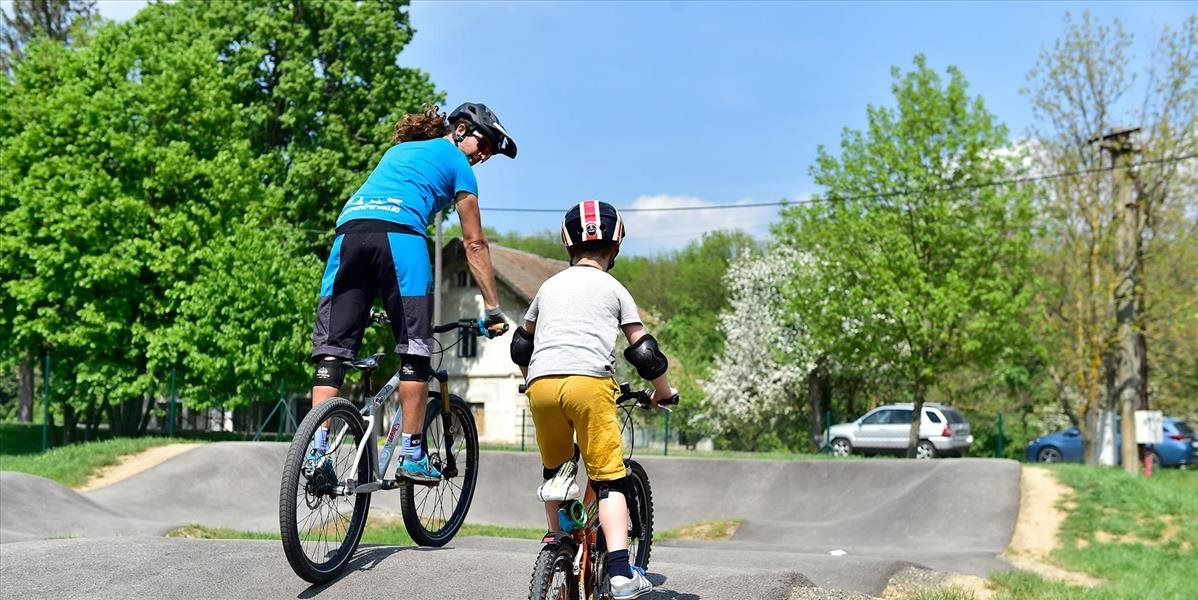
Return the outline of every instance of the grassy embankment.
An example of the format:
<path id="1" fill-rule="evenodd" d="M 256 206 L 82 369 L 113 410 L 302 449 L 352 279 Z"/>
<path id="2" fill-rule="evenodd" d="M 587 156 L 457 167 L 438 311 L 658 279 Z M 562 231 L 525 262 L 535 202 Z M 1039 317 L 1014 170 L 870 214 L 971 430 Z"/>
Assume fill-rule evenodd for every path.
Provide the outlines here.
<path id="1" fill-rule="evenodd" d="M 74 444 L 53 448 L 41 453 L 41 430 L 39 426 L 12 424 L 0 424 L 0 470 L 22 472 L 51 479 L 69 487 L 77 487 L 83 485 L 102 468 L 117 464 L 121 456 L 137 453 L 149 448 L 179 442 L 184 440 L 160 437 L 118 438 Z"/>
<path id="2" fill-rule="evenodd" d="M 1198 562 L 1198 474 L 1193 471 L 1157 470 L 1151 479 L 1129 475 L 1120 470 L 1061 464 L 1053 469 L 1059 480 L 1074 491 L 1059 507 L 1068 512 L 1058 536 L 1059 545 L 1049 558 L 1058 567 L 1089 574 L 1102 581 L 1094 588 L 1074 586 L 1024 571 L 991 574 L 991 585 L 995 599 L 1094 600 L 1143 598 L 1194 598 Z M 918 600 L 961 600 L 975 598 L 974 593 L 958 588 L 926 591 Z"/>

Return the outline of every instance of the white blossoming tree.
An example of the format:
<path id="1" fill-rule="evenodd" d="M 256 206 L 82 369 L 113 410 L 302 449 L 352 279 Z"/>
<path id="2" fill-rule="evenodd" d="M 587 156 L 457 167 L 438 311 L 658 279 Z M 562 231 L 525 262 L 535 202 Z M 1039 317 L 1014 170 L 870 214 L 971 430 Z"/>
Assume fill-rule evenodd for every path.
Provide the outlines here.
<path id="1" fill-rule="evenodd" d="M 787 247 L 775 247 L 731 265 L 725 277 L 730 296 L 730 306 L 720 317 L 720 328 L 725 344 L 709 378 L 704 384 L 707 394 L 700 416 L 718 436 L 736 449 L 761 450 L 785 446 L 794 447 L 805 433 L 800 420 L 807 396 L 806 380 L 818 356 L 805 329 L 787 309 L 789 303 L 785 295 L 789 283 L 806 262 L 797 252 Z"/>

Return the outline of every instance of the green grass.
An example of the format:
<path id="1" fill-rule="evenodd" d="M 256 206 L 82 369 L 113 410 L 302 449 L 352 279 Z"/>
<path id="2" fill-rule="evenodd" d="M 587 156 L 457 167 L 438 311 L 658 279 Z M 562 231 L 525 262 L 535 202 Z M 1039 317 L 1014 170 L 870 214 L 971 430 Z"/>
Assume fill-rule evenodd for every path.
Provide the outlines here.
<path id="1" fill-rule="evenodd" d="M 278 532 L 261 532 L 243 531 L 221 528 L 214 528 L 194 524 L 175 529 L 167 533 L 167 537 L 207 539 L 230 539 L 279 540 Z M 363 534 L 362 544 L 409 546 L 415 544 L 401 522 L 370 523 Z M 542 528 L 537 529 L 486 525 L 464 524 L 457 536 L 470 536 L 495 537 L 540 540 L 546 531 Z"/>
<path id="2" fill-rule="evenodd" d="M 118 438 L 95 442 L 79 443 L 51 449 L 44 453 L 32 454 L 20 452 L 20 446 L 14 445 L 14 452 L 10 452 L 6 443 L 0 456 L 0 470 L 22 472 L 51 479 L 69 487 L 76 487 L 82 485 L 103 467 L 117 464 L 121 455 L 134 454 L 149 448 L 179 442 L 177 439 L 154 437 L 137 438 Z"/>
<path id="3" fill-rule="evenodd" d="M 731 538 L 743 522 L 743 519 L 733 519 L 729 520 L 712 520 L 702 521 L 681 527 L 656 531 L 653 536 L 655 540 L 669 540 L 673 539 L 694 540 L 726 540 Z"/>
<path id="4" fill-rule="evenodd" d="M 1126 474 L 1122 470 L 1060 464 L 1053 469 L 1061 482 L 1074 490 L 1072 501 L 1076 506 L 1066 503 L 1068 514 L 1059 534 L 1060 547 L 1050 556 L 1059 566 L 1093 575 L 1104 582 L 1096 588 L 1073 587 L 1024 572 L 993 574 L 991 578 L 998 585 L 1000 598 L 1095 599 L 1136 598 L 1174 598 L 1193 597 L 1198 566 L 1198 473 L 1175 470 L 1157 470 L 1151 479 Z"/>
<path id="5" fill-rule="evenodd" d="M 950 585 L 928 590 L 921 590 L 910 596 L 905 596 L 903 600 L 976 600 L 977 596 L 974 592 L 957 586 Z"/>

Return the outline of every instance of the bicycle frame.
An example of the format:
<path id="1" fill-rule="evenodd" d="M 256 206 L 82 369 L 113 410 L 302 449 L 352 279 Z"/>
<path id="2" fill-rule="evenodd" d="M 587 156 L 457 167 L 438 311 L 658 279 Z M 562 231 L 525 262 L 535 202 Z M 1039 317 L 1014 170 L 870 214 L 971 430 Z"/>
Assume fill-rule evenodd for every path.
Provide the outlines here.
<path id="1" fill-rule="evenodd" d="M 397 417 L 392 425 L 380 455 L 386 457 L 385 462 L 371 460 L 371 481 L 363 483 L 349 479 L 335 491 L 335 495 L 370 493 L 382 489 L 392 489 L 398 485 L 396 480 L 383 480 L 392 462 L 397 435 L 402 426 L 402 401 Z M 380 422 L 378 416 L 386 401 L 400 384 L 400 372 L 398 369 L 363 407 L 361 413 L 366 423 L 365 429 L 366 435 L 357 445 L 353 465 L 360 464 L 369 447 L 366 443 L 376 443 L 379 432 L 376 427 Z M 442 406 L 441 414 L 445 448 L 450 448 L 453 444 L 452 418 L 450 408 L 449 377 L 446 369 L 436 369 L 432 375 L 439 382 L 439 393 Z M 463 319 L 432 328 L 434 333 L 442 333 L 458 329 L 461 337 L 468 335 L 487 335 L 480 322 L 472 319 Z M 457 476 L 456 459 L 450 451 L 445 457 L 446 463 L 441 470 L 444 477 L 449 478 Z M 329 446 L 328 454 L 333 453 L 344 440 L 348 426 L 343 426 Z M 380 316 L 373 316 L 377 319 L 386 319 Z"/>

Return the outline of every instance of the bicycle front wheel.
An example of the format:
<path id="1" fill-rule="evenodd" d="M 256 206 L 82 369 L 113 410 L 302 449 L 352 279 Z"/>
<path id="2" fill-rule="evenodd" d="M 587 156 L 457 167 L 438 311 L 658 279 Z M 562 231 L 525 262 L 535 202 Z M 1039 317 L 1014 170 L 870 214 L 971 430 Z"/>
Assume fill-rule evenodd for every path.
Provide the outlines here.
<path id="1" fill-rule="evenodd" d="M 579 600 L 579 588 L 576 577 L 573 573 L 573 548 L 561 543 L 549 543 L 542 547 L 538 555 L 530 583 L 529 600 Z"/>
<path id="2" fill-rule="evenodd" d="M 418 545 L 440 547 L 449 542 L 461 528 L 470 506 L 477 481 L 479 450 L 478 434 L 469 405 L 459 397 L 451 395 L 448 413 L 444 412 L 440 395 L 434 392 L 427 406 L 423 436 L 430 463 L 442 472 L 442 478 L 436 486 L 409 484 L 403 486 L 401 500 L 402 516 L 408 533 Z"/>
<path id="3" fill-rule="evenodd" d="M 643 467 L 638 463 L 629 459 L 626 463 L 629 472 L 628 476 L 633 497 L 629 503 L 630 516 L 629 523 L 629 558 L 635 565 L 647 570 L 650 559 L 653 531 L 653 511 L 652 492 L 648 476 Z"/>
<path id="4" fill-rule="evenodd" d="M 336 578 L 346 566 L 360 542 L 369 511 L 370 494 L 345 494 L 346 481 L 353 478 L 357 484 L 369 481 L 372 475 L 371 462 L 373 454 L 368 448 L 359 464 L 353 465 L 358 443 L 366 437 L 365 425 L 357 408 L 348 399 L 332 398 L 317 405 L 300 424 L 287 454 L 280 489 L 280 534 L 287 560 L 297 575 L 311 583 L 324 583 Z M 316 432 L 323 422 L 328 424 L 328 450 L 323 454 L 314 451 Z"/>

